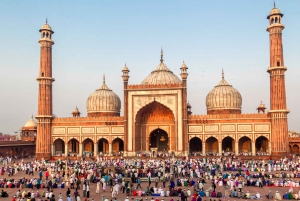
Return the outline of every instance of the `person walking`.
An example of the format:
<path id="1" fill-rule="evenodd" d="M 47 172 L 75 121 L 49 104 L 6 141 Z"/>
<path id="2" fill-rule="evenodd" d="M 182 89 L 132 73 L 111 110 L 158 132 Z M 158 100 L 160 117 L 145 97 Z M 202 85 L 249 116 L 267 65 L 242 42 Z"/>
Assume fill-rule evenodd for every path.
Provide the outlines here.
<path id="1" fill-rule="evenodd" d="M 84 183 L 82 187 L 83 193 L 83 197 L 86 197 L 86 185 Z"/>
<path id="2" fill-rule="evenodd" d="M 140 188 L 141 189 L 142 189 L 141 184 L 140 177 L 138 177 L 137 180 L 137 185 L 136 189 Z"/>
<path id="3" fill-rule="evenodd" d="M 99 194 L 100 188 L 100 181 L 97 181 L 96 188 L 96 194 Z"/>
<path id="4" fill-rule="evenodd" d="M 88 183 L 86 186 L 86 197 L 89 198 L 90 194 L 90 190 L 89 185 Z"/>

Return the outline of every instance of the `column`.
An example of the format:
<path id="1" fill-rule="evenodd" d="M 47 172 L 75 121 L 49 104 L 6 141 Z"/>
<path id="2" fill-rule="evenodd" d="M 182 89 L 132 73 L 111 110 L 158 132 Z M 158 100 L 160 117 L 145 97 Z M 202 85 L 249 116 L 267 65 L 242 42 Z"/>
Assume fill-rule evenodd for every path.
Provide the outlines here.
<path id="1" fill-rule="evenodd" d="M 55 154 L 55 145 L 53 143 L 51 146 L 51 151 L 53 157 Z"/>
<path id="2" fill-rule="evenodd" d="M 255 141 L 252 141 L 252 156 L 255 156 Z"/>
<path id="3" fill-rule="evenodd" d="M 109 143 L 109 156 L 113 155 L 112 154 L 112 143 Z"/>
<path id="4" fill-rule="evenodd" d="M 78 156 L 82 156 L 83 152 L 82 148 L 83 144 L 81 143 L 79 143 L 79 152 Z"/>
<path id="5" fill-rule="evenodd" d="M 65 156 L 68 156 L 68 143 L 66 143 L 65 142 L 64 147 L 65 153 L 64 151 Z"/>
<path id="6" fill-rule="evenodd" d="M 235 143 L 235 148 L 234 146 L 235 150 L 235 155 L 238 156 L 238 148 L 239 150 L 238 146 L 238 142 L 236 140 Z"/>
<path id="7" fill-rule="evenodd" d="M 219 156 L 222 156 L 222 143 L 220 141 L 219 144 L 218 150 Z"/>
<path id="8" fill-rule="evenodd" d="M 98 143 L 95 143 L 94 146 L 94 157 L 97 157 L 98 153 Z"/>
<path id="9" fill-rule="evenodd" d="M 206 151 L 205 142 L 202 142 L 202 156 L 205 156 L 206 155 Z"/>

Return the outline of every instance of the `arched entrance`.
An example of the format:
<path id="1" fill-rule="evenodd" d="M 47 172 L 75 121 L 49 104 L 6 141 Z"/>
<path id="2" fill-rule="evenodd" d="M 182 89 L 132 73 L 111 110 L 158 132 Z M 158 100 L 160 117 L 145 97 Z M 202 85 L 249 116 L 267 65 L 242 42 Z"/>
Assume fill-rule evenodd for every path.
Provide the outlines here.
<path id="1" fill-rule="evenodd" d="M 74 139 L 71 139 L 68 143 L 69 154 L 71 155 L 75 154 L 79 154 L 79 144 L 78 140 L 77 140 L 73 138 Z"/>
<path id="2" fill-rule="evenodd" d="M 189 145 L 189 149 L 190 153 L 201 152 L 202 152 L 202 143 L 201 139 L 198 138 L 198 137 L 194 137 L 190 139 Z"/>
<path id="3" fill-rule="evenodd" d="M 109 145 L 107 140 L 103 138 L 99 140 L 98 143 L 98 152 L 105 154 L 108 154 L 109 152 Z"/>
<path id="4" fill-rule="evenodd" d="M 119 151 L 124 151 L 124 144 L 122 139 L 118 138 L 117 138 L 113 140 L 112 143 L 112 148 L 114 153 L 121 152 Z"/>
<path id="5" fill-rule="evenodd" d="M 295 144 L 296 145 L 293 145 L 292 149 L 292 153 L 297 154 L 299 154 L 299 146 Z"/>
<path id="6" fill-rule="evenodd" d="M 159 151 L 168 150 L 175 151 L 175 118 L 171 109 L 160 103 L 156 101 L 153 101 L 142 108 L 137 112 L 135 120 L 135 129 L 133 137 L 133 150 L 137 152 L 142 151 L 148 151 L 152 148 L 155 147 L 159 148 Z M 161 128 L 159 129 L 153 130 L 153 126 L 155 128 Z M 162 141 L 160 140 L 163 135 Z M 157 137 L 159 134 L 159 138 Z"/>
<path id="7" fill-rule="evenodd" d="M 263 136 L 261 136 L 257 138 L 255 143 L 256 151 L 257 152 L 268 152 L 268 146 L 269 142 L 267 138 Z"/>
<path id="8" fill-rule="evenodd" d="M 213 154 L 217 154 L 218 152 L 218 141 L 217 139 L 213 137 L 209 137 L 206 141 L 205 143 L 206 153 L 206 154 L 210 155 Z"/>
<path id="9" fill-rule="evenodd" d="M 64 146 L 65 144 L 63 140 L 61 139 L 56 139 L 54 142 L 54 155 L 60 155 L 65 153 L 65 146 Z"/>
<path id="10" fill-rule="evenodd" d="M 84 140 L 82 144 L 83 146 L 83 154 L 84 156 L 88 156 L 93 155 L 94 148 L 94 144 L 92 140 L 88 138 Z"/>
<path id="11" fill-rule="evenodd" d="M 151 132 L 150 137 L 150 149 L 153 148 L 157 148 L 157 151 L 168 151 L 168 146 L 169 142 L 168 135 L 164 130 L 158 128 Z"/>
<path id="12" fill-rule="evenodd" d="M 234 141 L 231 137 L 227 136 L 229 137 L 225 137 L 222 141 L 222 151 L 227 152 L 234 152 Z"/>
<path id="13" fill-rule="evenodd" d="M 252 151 L 251 140 L 249 137 L 243 136 L 245 137 L 240 138 L 239 141 L 238 145 L 239 147 L 239 152 L 242 153 L 240 152 L 245 153 L 250 153 Z"/>

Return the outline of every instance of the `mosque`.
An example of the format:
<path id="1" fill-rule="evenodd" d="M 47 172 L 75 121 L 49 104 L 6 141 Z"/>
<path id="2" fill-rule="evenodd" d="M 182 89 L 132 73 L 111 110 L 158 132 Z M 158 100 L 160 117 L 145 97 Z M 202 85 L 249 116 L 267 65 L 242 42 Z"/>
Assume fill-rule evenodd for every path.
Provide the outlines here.
<path id="1" fill-rule="evenodd" d="M 124 97 L 123 101 L 106 85 L 104 76 L 102 86 L 94 91 L 87 99 L 86 105 L 87 109 L 87 115 L 83 117 L 76 106 L 71 117 L 57 117 L 53 115 L 52 84 L 55 80 L 52 75 L 52 47 L 54 43 L 52 37 L 54 33 L 48 23 L 44 24 L 40 30 L 40 66 L 37 80 L 39 84 L 38 99 L 38 113 L 35 117 L 37 121 L 35 125 L 32 121 L 30 126 L 36 126 L 36 158 L 43 158 L 48 159 L 54 156 L 81 156 L 85 154 L 91 155 L 101 153 L 112 155 L 121 153 L 125 156 L 136 156 L 136 154 L 170 152 L 176 155 L 186 156 L 192 153 L 203 155 L 221 155 L 225 153 L 233 153 L 237 154 L 246 153 L 253 156 L 259 153 L 266 154 L 276 157 L 286 156 L 289 152 L 287 115 L 289 111 L 286 106 L 285 78 L 284 74 L 287 69 L 284 65 L 282 39 L 282 31 L 284 27 L 282 20 L 283 14 L 274 6 L 267 18 L 269 23 L 267 29 L 270 39 L 270 65 L 267 71 L 270 77 L 270 108 L 267 112 L 263 103 L 259 104 L 256 114 L 242 114 L 242 97 L 239 91 L 226 81 L 223 72 L 220 80 L 216 80 L 216 84 L 206 97 L 207 114 L 192 114 L 192 108 L 187 99 L 188 65 L 182 63 L 180 76 L 175 75 L 165 64 L 163 58 L 163 51 L 157 67 L 139 84 L 129 84 L 130 76 L 134 76 L 134 72 L 130 72 L 129 68 L 125 65 L 120 74 L 123 80 Z M 124 116 L 120 116 L 122 108 Z"/>

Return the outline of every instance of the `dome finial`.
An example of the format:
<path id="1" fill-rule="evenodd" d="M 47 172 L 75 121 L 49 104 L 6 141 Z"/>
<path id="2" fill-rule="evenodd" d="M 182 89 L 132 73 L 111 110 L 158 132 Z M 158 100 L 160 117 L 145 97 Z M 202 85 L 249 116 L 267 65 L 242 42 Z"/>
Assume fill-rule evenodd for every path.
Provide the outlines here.
<path id="1" fill-rule="evenodd" d="M 103 74 L 103 84 L 105 84 L 105 74 Z"/>
<path id="2" fill-rule="evenodd" d="M 222 79 L 224 79 L 224 71 L 222 67 Z"/>
<path id="3" fill-rule="evenodd" d="M 274 1 L 274 8 L 276 8 L 276 5 L 275 0 Z"/>
<path id="4" fill-rule="evenodd" d="M 47 17 L 46 19 L 46 25 L 47 23 Z"/>
<path id="5" fill-rule="evenodd" d="M 162 64 L 164 60 L 163 59 L 163 48 L 161 48 L 161 57 L 160 61 Z"/>
<path id="6" fill-rule="evenodd" d="M 32 120 L 33 118 L 33 113 L 31 118 Z"/>

